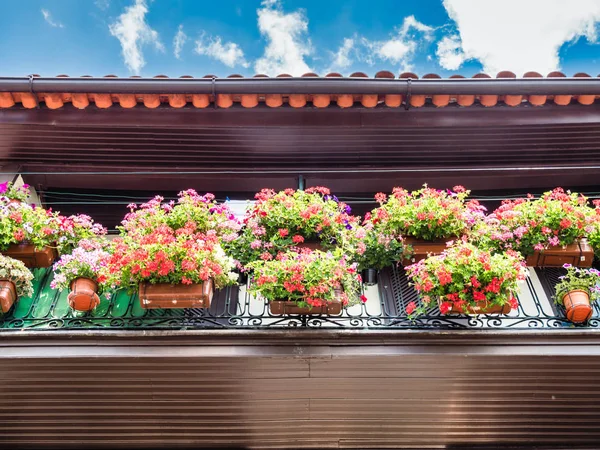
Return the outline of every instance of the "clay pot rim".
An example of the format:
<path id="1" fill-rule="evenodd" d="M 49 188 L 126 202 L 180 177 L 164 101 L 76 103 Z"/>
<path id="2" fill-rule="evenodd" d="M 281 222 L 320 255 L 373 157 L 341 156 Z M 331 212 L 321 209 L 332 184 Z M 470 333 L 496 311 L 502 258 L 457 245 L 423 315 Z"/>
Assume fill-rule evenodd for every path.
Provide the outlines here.
<path id="1" fill-rule="evenodd" d="M 78 281 L 79 280 L 86 280 L 91 282 L 94 283 L 96 289 L 95 290 L 97 291 L 99 286 L 98 282 L 95 280 L 91 278 L 87 277 L 77 277 L 71 281 L 70 285 L 69 285 L 72 290 L 74 283 Z"/>

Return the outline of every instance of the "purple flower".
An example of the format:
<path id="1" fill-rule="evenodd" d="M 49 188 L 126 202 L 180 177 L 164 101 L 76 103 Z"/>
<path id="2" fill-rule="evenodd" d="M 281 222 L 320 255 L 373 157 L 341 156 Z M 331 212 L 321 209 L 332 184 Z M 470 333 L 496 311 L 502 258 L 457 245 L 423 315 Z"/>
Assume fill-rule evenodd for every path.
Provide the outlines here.
<path id="1" fill-rule="evenodd" d="M 563 268 L 566 268 L 567 269 L 572 267 L 572 264 L 567 264 L 569 263 L 565 264 L 564 263 Z"/>
<path id="2" fill-rule="evenodd" d="M 0 193 L 6 193 L 8 189 L 8 182 L 9 184 L 8 180 L 7 182 L 0 184 Z"/>

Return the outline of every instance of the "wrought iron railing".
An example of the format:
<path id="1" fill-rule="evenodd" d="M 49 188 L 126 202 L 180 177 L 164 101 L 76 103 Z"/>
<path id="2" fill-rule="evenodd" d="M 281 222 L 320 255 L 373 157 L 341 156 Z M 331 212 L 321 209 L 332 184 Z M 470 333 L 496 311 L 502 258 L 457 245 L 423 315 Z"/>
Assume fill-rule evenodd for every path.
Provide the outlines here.
<path id="1" fill-rule="evenodd" d="M 84 313 L 72 311 L 67 304 L 67 292 L 59 292 L 48 288 L 53 274 L 50 270 L 36 269 L 35 274 L 35 297 L 20 299 L 10 312 L 0 319 L 0 329 L 108 328 L 135 329 L 258 328 L 290 327 L 351 328 L 375 329 L 380 328 L 446 328 L 450 329 L 469 328 L 547 328 L 576 327 L 565 319 L 563 308 L 552 303 L 554 288 L 562 269 L 531 269 L 527 280 L 522 283 L 518 309 L 507 315 L 481 315 L 477 316 L 441 315 L 436 307 L 432 307 L 426 314 L 414 320 L 409 319 L 404 311 L 409 301 L 418 301 L 418 295 L 410 286 L 401 268 L 391 268 L 380 272 L 378 285 L 364 288 L 368 302 L 347 309 L 339 316 L 314 315 L 310 316 L 278 315 L 270 314 L 267 303 L 248 294 L 245 288 L 229 288 L 217 293 L 209 309 L 185 309 L 147 310 L 142 308 L 137 296 L 120 290 L 109 298 L 104 297 L 98 307 L 92 312 Z M 591 320 L 580 326 L 591 327 L 600 327 L 600 309 L 596 306 Z"/>

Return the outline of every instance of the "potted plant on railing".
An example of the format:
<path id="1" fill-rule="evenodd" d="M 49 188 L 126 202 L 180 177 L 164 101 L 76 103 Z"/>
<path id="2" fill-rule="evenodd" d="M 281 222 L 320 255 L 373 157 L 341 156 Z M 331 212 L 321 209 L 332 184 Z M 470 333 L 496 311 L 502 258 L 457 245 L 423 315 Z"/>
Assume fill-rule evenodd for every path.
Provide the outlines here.
<path id="1" fill-rule="evenodd" d="M 59 254 L 70 253 L 82 240 L 95 239 L 104 235 L 107 233 L 107 229 L 100 224 L 93 221 L 91 217 L 84 214 L 80 214 L 68 216 L 64 216 L 57 214 L 56 218 L 58 226 L 56 245 Z"/>
<path id="2" fill-rule="evenodd" d="M 106 229 L 86 215 L 62 216 L 58 213 L 34 205 L 30 205 L 23 202 L 10 202 L 5 204 L 0 203 L 0 252 L 5 255 L 21 261 L 31 268 L 50 267 L 54 262 L 59 254 L 68 253 L 76 246 L 80 240 L 99 236 L 106 233 Z"/>
<path id="3" fill-rule="evenodd" d="M 19 297 L 28 297 L 34 294 L 32 284 L 33 275 L 22 262 L 6 256 L 0 255 L 0 309 L 2 314 L 7 313 Z"/>
<path id="4" fill-rule="evenodd" d="M 244 220 L 244 226 L 237 241 L 233 241 L 225 247 L 244 269 L 250 262 L 256 261 L 269 255 L 273 257 L 282 251 L 304 248 L 325 250 L 326 249 L 342 248 L 349 255 L 364 252 L 364 245 L 362 241 L 366 232 L 361 229 L 358 217 L 351 215 L 350 207 L 336 198 L 326 187 L 314 187 L 303 190 L 287 189 L 279 192 L 269 189 L 264 189 L 255 195 L 256 202 L 248 211 Z"/>
<path id="5" fill-rule="evenodd" d="M 1 184 L 0 185 L 0 202 L 11 203 L 9 202 L 16 203 L 26 202 L 30 195 L 30 186 L 27 184 L 23 184 L 20 186 L 15 185 L 13 182 L 6 182 Z"/>
<path id="6" fill-rule="evenodd" d="M 597 301 L 600 296 L 600 286 L 597 285 L 600 281 L 600 272 L 595 269 L 584 269 L 575 267 L 569 264 L 565 264 L 564 267 L 568 271 L 565 275 L 560 277 L 560 281 L 555 287 L 555 301 L 564 306 L 567 318 L 572 322 L 577 323 L 583 323 L 590 319 L 593 313 L 591 303 Z"/>
<path id="7" fill-rule="evenodd" d="M 558 188 L 547 192 L 537 199 L 530 195 L 526 198 L 503 201 L 501 206 L 492 213 L 474 230 L 472 239 L 487 247 L 499 250 L 513 249 L 518 251 L 525 257 L 528 266 L 547 267 L 561 267 L 566 263 L 581 267 L 590 267 L 593 259 L 593 250 L 585 238 L 593 229 L 594 216 L 593 211 L 587 204 L 587 199 L 581 195 Z"/>
<path id="8" fill-rule="evenodd" d="M 238 275 L 233 272 L 235 262 L 223 252 L 221 245 L 223 237 L 232 233 L 232 224 L 220 226 L 230 219 L 225 208 L 215 204 L 213 194 L 201 196 L 192 191 L 181 192 L 179 203 L 162 203 L 163 197 L 156 197 L 138 209 L 136 205 L 130 205 L 131 211 L 120 226 L 121 237 L 113 241 L 112 255 L 108 264 L 110 282 L 116 287 L 126 287 L 139 292 L 141 306 L 145 308 L 206 308 L 210 306 L 214 290 L 236 283 Z"/>
<path id="9" fill-rule="evenodd" d="M 106 286 L 108 272 L 107 265 L 110 257 L 108 240 L 89 240 L 85 239 L 69 254 L 62 255 L 53 267 L 55 275 L 50 288 L 62 290 L 69 289 L 68 301 L 71 308 L 78 311 L 90 311 L 100 304 L 100 296 Z"/>
<path id="10" fill-rule="evenodd" d="M 278 315 L 285 314 L 298 314 L 302 315 L 313 314 L 336 315 L 340 314 L 343 307 L 353 305 L 361 301 L 367 301 L 365 297 L 360 295 L 360 276 L 356 272 L 356 264 L 349 264 L 341 251 L 331 252 L 323 252 L 319 250 L 302 249 L 298 252 L 292 251 L 278 254 L 276 258 L 256 261 L 248 265 L 254 272 L 254 278 L 249 290 L 252 294 L 259 294 L 269 302 L 270 313 Z"/>
<path id="11" fill-rule="evenodd" d="M 28 267 L 50 267 L 57 257 L 56 242 L 59 236 L 57 215 L 40 207 L 21 203 L 0 204 L 0 253 L 21 261 Z"/>
<path id="12" fill-rule="evenodd" d="M 437 190 L 424 185 L 422 189 L 411 192 L 399 187 L 394 188 L 392 193 L 388 198 L 384 193 L 379 193 L 374 197 L 380 206 L 365 216 L 364 226 L 370 225 L 377 233 L 392 237 L 410 247 L 411 257 L 404 260 L 404 264 L 410 264 L 425 258 L 430 254 L 439 254 L 446 246 L 446 242 L 457 238 L 465 234 L 476 222 L 484 217 L 485 208 L 475 200 L 466 201 L 470 191 L 466 190 L 461 186 L 454 186 L 453 191 Z"/>
<path id="13" fill-rule="evenodd" d="M 367 285 L 373 285 L 377 283 L 378 272 L 381 270 L 407 258 L 410 254 L 401 237 L 383 234 L 373 227 L 372 223 L 365 223 L 366 234 L 363 242 L 365 249 L 362 254 L 357 256 L 358 267 L 361 272 L 363 283 Z"/>
<path id="14" fill-rule="evenodd" d="M 594 212 L 591 216 L 591 226 L 588 226 L 586 235 L 587 241 L 595 253 L 596 257 L 600 259 L 600 200 L 593 200 Z"/>
<path id="15" fill-rule="evenodd" d="M 470 243 L 460 240 L 449 247 L 439 255 L 431 256 L 413 265 L 406 267 L 407 275 L 412 284 L 422 297 L 422 303 L 419 307 L 412 301 L 407 307 L 407 314 L 412 317 L 425 312 L 433 301 L 437 301 L 441 313 L 478 314 L 498 313 L 507 314 L 519 305 L 515 295 L 518 289 L 518 282 L 526 278 L 526 270 L 521 255 L 515 251 L 509 250 L 503 253 L 491 253 L 490 251 L 482 250 Z"/>

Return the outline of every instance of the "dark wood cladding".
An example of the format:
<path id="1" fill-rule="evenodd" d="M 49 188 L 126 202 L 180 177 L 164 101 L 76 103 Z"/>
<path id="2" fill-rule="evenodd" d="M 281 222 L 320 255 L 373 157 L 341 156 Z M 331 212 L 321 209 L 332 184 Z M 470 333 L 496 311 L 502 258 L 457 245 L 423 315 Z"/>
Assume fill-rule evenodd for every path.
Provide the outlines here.
<path id="1" fill-rule="evenodd" d="M 63 332 L 47 333 L 25 332 L 5 333 L 0 341 L 0 417 L 3 424 L 0 443 L 5 449 L 20 446 L 69 448 L 206 447 L 273 448 L 472 448 L 477 445 L 533 447 L 593 448 L 600 439 L 600 335 L 591 331 L 549 330 L 525 332 L 497 331 L 409 332 L 246 330 L 184 332 Z"/>
<path id="2" fill-rule="evenodd" d="M 400 182 L 407 188 L 417 187 L 426 181 L 445 188 L 459 183 L 474 189 L 524 189 L 553 187 L 560 173 L 562 185 L 596 186 L 600 170 L 600 103 L 588 106 L 499 107 L 437 108 L 429 106 L 417 109 L 361 108 L 240 108 L 220 109 L 168 108 L 98 109 L 93 106 L 81 111 L 67 105 L 59 110 L 12 108 L 0 111 L 0 166 L 20 167 L 27 182 L 39 187 L 171 191 L 191 187 L 204 191 L 253 192 L 267 185 L 275 188 L 294 186 L 301 173 L 308 183 L 330 185 L 339 193 L 387 191 Z M 109 173 L 99 174 L 64 175 L 81 171 Z M 132 171 L 145 172 L 133 176 Z"/>

